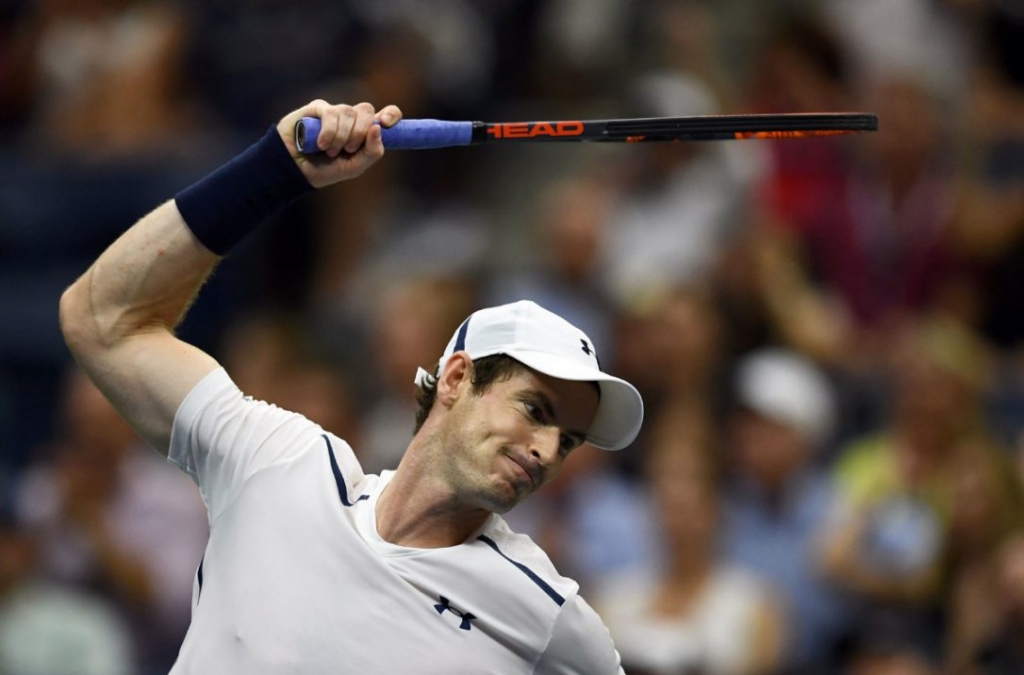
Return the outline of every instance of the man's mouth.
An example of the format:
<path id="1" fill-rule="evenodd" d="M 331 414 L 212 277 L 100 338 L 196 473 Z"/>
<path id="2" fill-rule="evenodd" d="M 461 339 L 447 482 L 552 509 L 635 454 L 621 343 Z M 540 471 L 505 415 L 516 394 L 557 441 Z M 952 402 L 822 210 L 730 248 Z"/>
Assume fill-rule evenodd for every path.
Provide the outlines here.
<path id="1" fill-rule="evenodd" d="M 536 488 L 539 482 L 539 469 L 535 467 L 532 463 L 519 457 L 513 451 L 505 454 L 506 455 L 530 483 L 532 488 Z"/>

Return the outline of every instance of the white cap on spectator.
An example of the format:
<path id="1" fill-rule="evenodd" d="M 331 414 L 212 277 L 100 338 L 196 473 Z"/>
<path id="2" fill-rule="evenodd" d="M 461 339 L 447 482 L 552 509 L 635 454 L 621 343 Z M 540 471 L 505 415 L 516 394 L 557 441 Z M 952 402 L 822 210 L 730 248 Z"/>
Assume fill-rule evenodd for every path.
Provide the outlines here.
<path id="1" fill-rule="evenodd" d="M 776 348 L 770 348 L 754 352 L 742 359 L 737 370 L 737 398 L 740 404 L 763 416 L 798 430 L 814 443 L 823 442 L 831 432 L 835 421 L 835 396 L 830 382 L 810 360 L 792 351 Z"/>

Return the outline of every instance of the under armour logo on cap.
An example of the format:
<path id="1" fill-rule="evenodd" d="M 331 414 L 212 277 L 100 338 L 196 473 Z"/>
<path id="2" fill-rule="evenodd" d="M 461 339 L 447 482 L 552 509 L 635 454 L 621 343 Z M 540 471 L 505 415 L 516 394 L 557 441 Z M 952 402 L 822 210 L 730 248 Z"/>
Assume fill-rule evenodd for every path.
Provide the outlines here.
<path id="1" fill-rule="evenodd" d="M 449 611 L 453 614 L 461 619 L 459 628 L 463 630 L 471 630 L 471 621 L 477 617 L 471 613 L 467 612 L 463 612 L 451 606 L 449 600 L 444 596 L 439 596 L 439 603 L 434 605 L 435 610 L 440 614 Z"/>
<path id="2" fill-rule="evenodd" d="M 588 342 L 586 339 L 580 339 L 582 346 L 582 351 L 589 356 L 593 353 Z"/>

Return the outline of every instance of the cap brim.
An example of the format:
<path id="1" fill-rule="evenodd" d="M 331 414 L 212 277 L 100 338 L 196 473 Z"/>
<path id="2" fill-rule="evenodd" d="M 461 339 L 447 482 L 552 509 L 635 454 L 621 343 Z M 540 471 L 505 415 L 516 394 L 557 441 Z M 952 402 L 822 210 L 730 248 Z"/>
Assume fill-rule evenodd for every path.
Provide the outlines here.
<path id="1" fill-rule="evenodd" d="M 631 444 L 639 433 L 643 419 L 643 401 L 635 387 L 626 381 L 567 358 L 543 352 L 509 350 L 507 354 L 532 369 L 558 379 L 573 381 L 593 381 L 600 387 L 600 401 L 593 421 L 587 433 L 587 441 L 598 448 L 611 451 L 620 450 Z"/>

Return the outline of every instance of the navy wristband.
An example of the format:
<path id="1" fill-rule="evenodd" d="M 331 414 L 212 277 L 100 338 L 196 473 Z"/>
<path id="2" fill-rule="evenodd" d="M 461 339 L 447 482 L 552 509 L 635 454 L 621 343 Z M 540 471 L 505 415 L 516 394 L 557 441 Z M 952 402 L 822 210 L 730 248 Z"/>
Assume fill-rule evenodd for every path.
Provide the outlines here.
<path id="1" fill-rule="evenodd" d="M 209 175 L 175 195 L 175 202 L 186 224 L 204 246 L 217 255 L 222 256 L 267 218 L 304 194 L 314 191 L 283 143 L 275 127 L 271 127 L 261 140 L 251 146 L 235 158 Z"/>

